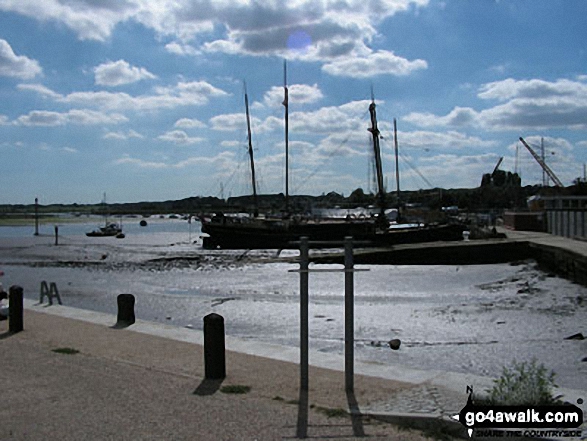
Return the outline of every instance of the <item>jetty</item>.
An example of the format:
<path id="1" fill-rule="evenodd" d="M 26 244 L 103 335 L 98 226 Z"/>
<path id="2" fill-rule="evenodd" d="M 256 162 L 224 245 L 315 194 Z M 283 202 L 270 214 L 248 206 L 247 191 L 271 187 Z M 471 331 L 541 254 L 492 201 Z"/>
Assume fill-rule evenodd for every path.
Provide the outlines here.
<path id="1" fill-rule="evenodd" d="M 400 244 L 388 247 L 370 248 L 357 248 L 354 252 L 355 264 L 427 265 L 466 265 L 508 263 L 529 259 L 535 259 L 542 269 L 581 284 L 587 286 L 587 241 L 563 237 L 547 233 L 510 230 L 498 227 L 498 233 L 504 233 L 506 238 L 487 239 L 452 242 L 438 242 L 407 244 Z M 344 252 L 335 251 L 331 253 L 315 254 L 310 256 L 311 262 L 320 264 L 331 263 L 344 263 Z"/>

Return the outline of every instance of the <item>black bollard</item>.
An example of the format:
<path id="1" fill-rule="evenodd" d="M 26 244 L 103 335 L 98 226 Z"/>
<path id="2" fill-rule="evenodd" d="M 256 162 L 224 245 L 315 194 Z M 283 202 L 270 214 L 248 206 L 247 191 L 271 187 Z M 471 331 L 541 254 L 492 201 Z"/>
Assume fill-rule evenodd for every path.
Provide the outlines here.
<path id="1" fill-rule="evenodd" d="M 224 323 L 224 318 L 218 314 L 212 313 L 204 317 L 204 346 L 205 368 L 205 378 L 215 380 L 226 378 L 225 344 Z"/>
<path id="2" fill-rule="evenodd" d="M 118 312 L 116 325 L 113 327 L 118 328 L 124 328 L 129 326 L 135 323 L 135 313 L 134 311 L 135 299 L 134 295 L 130 294 L 120 294 L 117 298 Z"/>
<path id="3" fill-rule="evenodd" d="M 58 244 L 58 226 L 56 226 L 54 227 L 55 235 L 55 246 L 59 245 Z"/>
<path id="4" fill-rule="evenodd" d="M 9 290 L 9 333 L 15 333 L 23 331 L 23 288 L 19 286 L 11 286 Z"/>

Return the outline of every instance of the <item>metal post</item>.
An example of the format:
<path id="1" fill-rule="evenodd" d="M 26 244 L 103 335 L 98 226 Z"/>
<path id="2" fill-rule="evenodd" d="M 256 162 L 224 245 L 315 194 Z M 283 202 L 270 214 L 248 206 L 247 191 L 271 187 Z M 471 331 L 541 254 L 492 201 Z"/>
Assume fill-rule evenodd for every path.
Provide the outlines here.
<path id="1" fill-rule="evenodd" d="M 309 275 L 308 271 L 309 265 L 309 250 L 308 237 L 302 237 L 300 240 L 300 389 L 307 392 L 309 388 L 309 359 L 308 355 L 309 345 L 309 286 L 308 288 Z"/>
<path id="2" fill-rule="evenodd" d="M 54 226 L 55 236 L 55 244 L 57 247 L 58 243 L 58 226 L 56 225 Z"/>
<path id="3" fill-rule="evenodd" d="M 35 231 L 34 235 L 37 236 L 39 235 L 39 226 L 38 207 L 38 198 L 35 198 Z"/>
<path id="4" fill-rule="evenodd" d="M 135 323 L 135 314 L 134 309 L 135 303 L 135 299 L 134 295 L 130 294 L 121 294 L 117 296 L 118 315 L 117 313 L 117 323 L 115 324 L 115 328 L 124 328 L 129 326 Z"/>
<path id="5" fill-rule="evenodd" d="M 204 346 L 205 368 L 205 379 L 216 380 L 224 379 L 226 375 L 225 343 L 224 319 L 220 314 L 212 313 L 204 317 Z"/>
<path id="6" fill-rule="evenodd" d="M 15 333 L 23 331 L 23 288 L 19 286 L 11 286 L 9 289 L 9 333 Z"/>
<path id="7" fill-rule="evenodd" d="M 353 248 L 352 237 L 345 237 L 345 327 L 345 385 L 346 391 L 351 392 L 354 390 L 354 278 L 353 269 L 354 265 L 353 258 Z"/>

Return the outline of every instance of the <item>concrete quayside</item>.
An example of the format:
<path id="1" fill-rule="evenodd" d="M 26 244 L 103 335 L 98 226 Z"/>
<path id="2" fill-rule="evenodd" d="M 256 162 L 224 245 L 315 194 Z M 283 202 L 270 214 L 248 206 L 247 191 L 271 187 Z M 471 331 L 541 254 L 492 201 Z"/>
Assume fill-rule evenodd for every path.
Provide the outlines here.
<path id="1" fill-rule="evenodd" d="M 369 248 L 358 248 L 354 250 L 355 264 L 429 265 L 471 265 L 504 263 L 530 259 L 535 259 L 543 269 L 580 284 L 587 285 L 587 242 L 552 235 L 547 233 L 516 231 L 502 229 L 498 231 L 505 233 L 508 238 L 485 239 L 454 242 L 437 242 L 410 244 L 401 244 L 389 247 Z M 314 263 L 344 263 L 344 252 L 327 253 L 311 255 L 310 260 Z"/>

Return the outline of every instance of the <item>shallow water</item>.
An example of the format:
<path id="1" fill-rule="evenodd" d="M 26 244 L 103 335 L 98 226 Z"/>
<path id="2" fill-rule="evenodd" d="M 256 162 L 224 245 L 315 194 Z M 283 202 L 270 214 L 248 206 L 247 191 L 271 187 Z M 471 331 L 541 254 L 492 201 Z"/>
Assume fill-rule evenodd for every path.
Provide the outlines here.
<path id="1" fill-rule="evenodd" d="M 587 341 L 570 341 L 563 338 L 578 332 L 587 333 L 587 289 L 539 271 L 532 261 L 517 265 L 425 266 L 357 266 L 370 271 L 355 273 L 355 333 L 357 358 L 381 363 L 498 376 L 505 364 L 534 358 L 556 372 L 558 385 L 587 390 L 587 364 L 580 360 L 587 355 Z M 242 253 L 204 251 L 184 238 L 184 232 L 162 232 L 120 240 L 109 238 L 92 239 L 81 236 L 64 237 L 64 246 L 53 247 L 49 238 L 0 239 L 0 268 L 5 271 L 4 284 L 21 284 L 28 298 L 38 298 L 40 281 L 56 282 L 66 305 L 116 314 L 117 294 L 130 292 L 136 296 L 136 311 L 139 318 L 202 329 L 202 317 L 213 311 L 224 316 L 228 334 L 247 339 L 297 346 L 299 331 L 299 274 L 291 272 L 298 265 L 287 263 L 263 263 L 240 259 Z M 310 347 L 320 351 L 344 354 L 344 278 L 342 273 L 315 273 L 310 275 Z M 400 351 L 391 351 L 386 342 L 393 338 L 402 339 Z M 254 252 L 249 257 L 273 256 L 275 252 Z M 341 268 L 335 265 L 320 265 L 313 268 Z M 177 258 L 188 255 L 191 260 Z"/>

